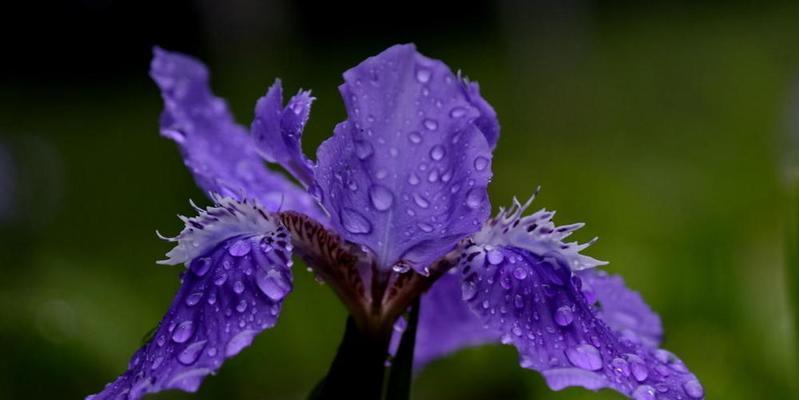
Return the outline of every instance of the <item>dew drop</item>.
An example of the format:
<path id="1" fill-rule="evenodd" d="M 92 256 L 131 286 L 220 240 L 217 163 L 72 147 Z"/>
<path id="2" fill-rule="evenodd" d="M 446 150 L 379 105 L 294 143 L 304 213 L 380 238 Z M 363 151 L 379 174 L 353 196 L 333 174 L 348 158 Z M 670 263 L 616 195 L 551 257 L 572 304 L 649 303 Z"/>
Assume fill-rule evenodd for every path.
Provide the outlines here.
<path id="1" fill-rule="evenodd" d="M 287 293 L 291 290 L 291 285 L 283 276 L 279 271 L 273 270 L 266 272 L 259 270 L 256 274 L 256 281 L 257 285 L 262 292 L 273 301 L 278 301 L 284 298 Z"/>
<path id="2" fill-rule="evenodd" d="M 228 248 L 228 252 L 231 256 L 240 257 L 244 256 L 250 252 L 251 248 L 249 241 L 243 239 L 236 242 Z"/>
<path id="3" fill-rule="evenodd" d="M 193 261 L 191 264 L 191 269 L 196 275 L 201 277 L 205 275 L 208 271 L 212 262 L 211 258 L 207 257 L 203 257 Z"/>
<path id="4" fill-rule="evenodd" d="M 419 178 L 415 173 L 416 172 L 411 172 L 408 177 L 408 182 L 409 184 L 414 186 L 419 184 L 420 183 L 420 179 Z"/>
<path id="5" fill-rule="evenodd" d="M 488 159 L 482 156 L 477 156 L 479 157 L 476 157 L 473 164 L 476 171 L 482 171 L 486 169 L 489 163 Z"/>
<path id="6" fill-rule="evenodd" d="M 554 315 L 554 319 L 557 324 L 561 326 L 567 326 L 571 324 L 573 320 L 573 313 L 570 307 L 566 306 L 561 306 L 555 311 Z"/>
<path id="7" fill-rule="evenodd" d="M 497 265 L 501 263 L 503 261 L 504 257 L 502 253 L 500 251 L 496 250 L 490 250 L 487 254 L 487 259 L 489 263 L 493 265 Z"/>
<path id="8" fill-rule="evenodd" d="M 429 155 L 431 159 L 435 161 L 439 161 L 443 158 L 445 154 L 445 150 L 443 146 L 439 145 L 435 145 L 430 151 Z"/>
<path id="9" fill-rule="evenodd" d="M 193 335 L 194 331 L 194 323 L 190 320 L 186 320 L 179 324 L 175 329 L 172 334 L 172 340 L 177 343 L 183 343 L 187 341 Z"/>
<path id="10" fill-rule="evenodd" d="M 629 364 L 630 370 L 635 379 L 639 382 L 642 382 L 647 379 L 649 374 L 647 368 L 644 363 L 642 359 L 634 354 L 628 353 L 624 355 L 627 360 Z"/>
<path id="11" fill-rule="evenodd" d="M 439 178 L 439 173 L 437 169 L 432 169 L 429 173 L 427 178 L 428 182 L 433 183 L 437 182 Z"/>
<path id="12" fill-rule="evenodd" d="M 235 293 L 239 294 L 243 293 L 245 289 L 244 284 L 240 281 L 236 281 L 233 286 L 233 289 Z"/>
<path id="13" fill-rule="evenodd" d="M 372 225 L 363 215 L 351 208 L 343 208 L 341 212 L 340 219 L 343 226 L 348 232 L 355 234 L 369 234 L 372 230 Z"/>
<path id="14" fill-rule="evenodd" d="M 356 140 L 355 143 L 355 149 L 356 155 L 359 159 L 363 160 L 369 157 L 373 154 L 374 150 L 372 145 L 368 142 L 363 140 Z"/>
<path id="15" fill-rule="evenodd" d="M 454 118 L 458 118 L 463 117 L 466 113 L 466 109 L 462 108 L 464 107 L 455 107 L 449 112 L 450 117 Z"/>
<path id="16" fill-rule="evenodd" d="M 570 362 L 577 367 L 587 370 L 594 371 L 602 368 L 602 360 L 597 348 L 589 344 L 581 344 L 577 346 L 569 348 L 565 351 L 567 357 Z"/>
<path id="17" fill-rule="evenodd" d="M 418 144 L 422 142 L 422 138 L 421 134 L 417 131 L 413 131 L 408 134 L 408 138 L 410 142 L 414 144 Z"/>
<path id="18" fill-rule="evenodd" d="M 387 210 L 392 207 L 394 199 L 393 193 L 387 188 L 381 185 L 374 185 L 369 189 L 369 194 L 371 202 L 375 209 L 379 211 L 383 211 Z"/>
<path id="19" fill-rule="evenodd" d="M 191 306 L 193 306 L 197 304 L 201 299 L 203 295 L 203 292 L 194 292 L 187 297 L 185 301 L 186 305 Z"/>
<path id="20" fill-rule="evenodd" d="M 462 296 L 462 301 L 468 301 L 472 299 L 476 296 L 477 292 L 477 287 L 475 283 L 471 281 L 464 281 L 461 286 Z"/>
<path id="21" fill-rule="evenodd" d="M 424 67 L 418 66 L 416 70 L 415 76 L 417 80 L 421 83 L 426 83 L 430 80 L 432 73 L 430 70 Z"/>
<path id="22" fill-rule="evenodd" d="M 697 380 L 694 379 L 687 381 L 683 384 L 683 388 L 688 396 L 692 398 L 697 399 L 702 398 L 704 394 L 704 391 L 702 386 Z"/>
<path id="23" fill-rule="evenodd" d="M 429 207 L 430 204 L 429 201 L 422 196 L 414 192 L 413 197 L 415 204 L 421 208 L 425 209 Z"/>
<path id="24" fill-rule="evenodd" d="M 417 224 L 417 225 L 421 231 L 428 233 L 434 231 L 434 227 L 431 225 L 423 222 Z"/>
<path id="25" fill-rule="evenodd" d="M 224 284 L 226 282 L 227 278 L 227 274 L 223 272 L 222 272 L 215 277 L 213 282 L 216 286 L 220 286 Z"/>
<path id="26" fill-rule="evenodd" d="M 633 391 L 632 396 L 634 400 L 655 400 L 656 398 L 655 394 L 655 390 L 652 386 L 648 385 L 640 385 Z"/>
<path id="27" fill-rule="evenodd" d="M 621 358 L 617 357 L 610 362 L 614 372 L 627 378 L 630 374 L 629 365 L 627 361 Z"/>
<path id="28" fill-rule="evenodd" d="M 527 271 L 523 268 L 521 267 L 517 267 L 513 272 L 513 276 L 518 280 L 522 280 L 526 279 L 527 275 Z"/>
<path id="29" fill-rule="evenodd" d="M 246 300 L 242 298 L 236 307 L 237 312 L 242 313 L 245 311 L 246 311 L 248 304 Z"/>
<path id="30" fill-rule="evenodd" d="M 466 204 L 469 208 L 474 209 L 478 209 L 483 202 L 483 200 L 485 193 L 485 189 L 481 188 L 471 188 L 468 192 L 466 196 Z"/>
<path id="31" fill-rule="evenodd" d="M 205 346 L 207 342 L 206 340 L 202 340 L 191 344 L 184 349 L 178 356 L 178 361 L 184 365 L 188 365 L 192 364 L 196 362 Z"/>
<path id="32" fill-rule="evenodd" d="M 438 127 L 438 122 L 432 119 L 425 119 L 423 122 L 424 127 L 429 130 L 432 131 L 436 130 Z"/>

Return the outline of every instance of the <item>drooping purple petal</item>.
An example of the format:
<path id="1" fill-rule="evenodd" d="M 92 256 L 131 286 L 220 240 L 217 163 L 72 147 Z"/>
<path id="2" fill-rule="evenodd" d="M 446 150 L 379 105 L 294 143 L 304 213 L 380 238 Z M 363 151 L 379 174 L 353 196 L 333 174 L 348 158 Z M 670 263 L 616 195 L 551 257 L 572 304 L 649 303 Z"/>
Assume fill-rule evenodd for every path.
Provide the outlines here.
<path id="1" fill-rule="evenodd" d="M 486 190 L 491 174 L 489 145 L 475 122 L 481 111 L 470 102 L 459 81 L 444 63 L 420 55 L 411 44 L 392 47 L 377 56 L 370 58 L 344 74 L 345 82 L 340 88 L 348 113 L 348 120 L 338 125 L 333 136 L 319 147 L 315 175 L 323 204 L 332 216 L 332 223 L 346 239 L 367 246 L 374 254 L 380 268 L 389 268 L 401 259 L 421 273 L 430 262 L 450 250 L 458 240 L 478 229 L 490 212 Z"/>
<path id="2" fill-rule="evenodd" d="M 261 153 L 268 161 L 280 164 L 302 183 L 308 186 L 313 185 L 313 175 L 312 164 L 302 152 L 301 143 L 301 135 L 310 113 L 311 104 L 314 100 L 309 91 L 301 91 L 290 99 L 287 105 L 283 108 L 282 83 L 278 80 L 269 89 L 266 95 L 259 100 L 256 106 L 254 120 L 251 129 L 254 138 Z"/>
<path id="3" fill-rule="evenodd" d="M 702 386 L 681 361 L 665 350 L 653 348 L 627 339 L 608 326 L 589 304 L 581 290 L 581 280 L 573 274 L 568 261 L 556 253 L 539 255 L 521 248 L 472 245 L 464 254 L 460 267 L 463 276 L 462 295 L 484 323 L 501 334 L 502 343 L 513 345 L 519 352 L 522 367 L 541 372 L 551 389 L 558 390 L 570 386 L 579 386 L 592 390 L 611 388 L 637 400 L 653 399 L 698 399 L 703 397 Z"/>
<path id="4" fill-rule="evenodd" d="M 215 373 L 226 359 L 235 355 L 250 344 L 258 333 L 275 325 L 284 298 L 292 288 L 290 250 L 287 232 L 274 217 L 269 216 L 259 205 L 251 201 L 240 202 L 229 198 L 216 198 L 220 204 L 206 210 L 198 217 L 186 219 L 186 228 L 175 240 L 179 243 L 166 262 L 172 264 L 184 262 L 188 269 L 181 274 L 181 286 L 168 311 L 159 324 L 152 337 L 132 358 L 125 373 L 89 399 L 138 399 L 146 394 L 171 389 L 195 392 L 207 375 Z"/>
<path id="5" fill-rule="evenodd" d="M 643 344 L 650 347 L 659 347 L 663 335 L 663 331 L 660 317 L 646 304 L 638 293 L 626 287 L 622 277 L 608 274 L 600 270 L 590 269 L 577 272 L 577 276 L 582 280 L 582 289 L 588 299 L 596 298 L 595 307 L 599 316 L 607 325 L 626 339 Z"/>
<path id="6" fill-rule="evenodd" d="M 462 348 L 498 342 L 499 334 L 484 327 L 484 324 L 462 299 L 460 284 L 460 277 L 455 273 L 447 273 L 437 280 L 433 286 L 422 298 L 420 306 L 420 315 L 417 329 L 416 342 L 414 353 L 414 368 L 418 371 L 430 362 L 455 352 Z M 395 331 L 392 343 L 397 342 L 402 333 L 402 322 Z"/>
<path id="7" fill-rule="evenodd" d="M 257 152 L 254 141 L 244 128 L 236 123 L 223 100 L 214 96 L 208 85 L 209 74 L 205 66 L 195 58 L 155 48 L 150 74 L 161 90 L 164 101 L 164 110 L 161 116 L 161 134 L 177 142 L 187 166 L 194 176 L 199 186 L 206 192 L 214 192 L 235 198 L 245 197 L 258 199 L 268 210 L 274 211 L 279 208 L 295 210 L 316 216 L 321 214 L 311 196 L 284 177 L 267 169 Z"/>

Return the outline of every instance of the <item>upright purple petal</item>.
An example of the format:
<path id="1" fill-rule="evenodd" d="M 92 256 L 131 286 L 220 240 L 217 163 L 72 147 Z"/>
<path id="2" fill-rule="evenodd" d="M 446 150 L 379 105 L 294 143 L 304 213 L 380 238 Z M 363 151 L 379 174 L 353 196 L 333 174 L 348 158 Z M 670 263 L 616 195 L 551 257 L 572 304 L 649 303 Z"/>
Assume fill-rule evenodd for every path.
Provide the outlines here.
<path id="1" fill-rule="evenodd" d="M 463 275 L 462 294 L 483 322 L 501 334 L 502 343 L 513 345 L 519 352 L 522 367 L 541 372 L 551 389 L 558 390 L 570 386 L 579 386 L 592 390 L 611 388 L 637 400 L 671 399 L 675 400 L 704 398 L 702 388 L 696 378 L 677 357 L 665 350 L 653 348 L 627 339 L 608 326 L 600 317 L 586 299 L 581 289 L 581 280 L 575 276 L 564 258 L 555 253 L 539 255 L 520 248 L 481 246 L 472 245 L 464 255 L 460 267 Z"/>
<path id="2" fill-rule="evenodd" d="M 596 298 L 595 307 L 599 316 L 607 325 L 626 339 L 652 347 L 659 347 L 663 334 L 663 330 L 660 317 L 646 304 L 638 293 L 626 287 L 622 277 L 608 274 L 600 270 L 583 270 L 576 274 L 582 279 L 583 292 L 589 294 L 588 299 Z"/>
<path id="3" fill-rule="evenodd" d="M 164 101 L 164 110 L 161 116 L 161 135 L 173 140 L 178 144 L 187 166 L 194 176 L 199 186 L 206 192 L 214 192 L 235 198 L 247 197 L 258 199 L 268 210 L 289 209 L 315 215 L 321 214 L 311 196 L 281 175 L 267 169 L 257 151 L 252 137 L 246 133 L 246 129 L 236 123 L 223 100 L 214 96 L 208 85 L 209 75 L 205 66 L 195 58 L 155 48 L 150 74 L 161 90 Z"/>
<path id="4" fill-rule="evenodd" d="M 215 198 L 219 204 L 202 212 L 200 216 L 186 220 L 186 229 L 175 239 L 179 245 L 168 254 L 169 258 L 165 263 L 185 263 L 188 269 L 181 274 L 181 286 L 168 311 L 159 324 L 152 337 L 132 358 L 125 373 L 89 399 L 138 399 L 146 394 L 171 389 L 195 392 L 207 375 L 215 373 L 226 359 L 235 355 L 250 344 L 258 333 L 275 325 L 285 296 L 292 288 L 290 252 L 291 248 L 286 231 L 275 218 L 270 216 L 256 203 L 249 201 L 240 202 L 229 198 Z"/>
<path id="5" fill-rule="evenodd" d="M 481 116 L 480 110 L 471 103 L 460 82 L 444 63 L 419 55 L 413 45 L 399 45 L 365 61 L 344 74 L 345 82 L 340 88 L 348 112 L 348 120 L 338 125 L 333 136 L 320 146 L 315 174 L 323 204 L 332 216 L 332 223 L 346 239 L 367 246 L 374 254 L 380 268 L 387 269 L 401 260 L 423 273 L 430 262 L 448 251 L 463 237 L 477 230 L 490 212 L 486 189 L 491 176 L 491 151 L 485 137 L 474 123 Z"/>
<path id="6" fill-rule="evenodd" d="M 256 106 L 255 117 L 251 129 L 257 145 L 262 154 L 268 161 L 280 164 L 302 183 L 308 186 L 313 185 L 313 165 L 302 152 L 301 143 L 301 135 L 310 113 L 311 104 L 314 99 L 308 91 L 301 91 L 290 99 L 284 108 L 281 83 L 278 79 L 269 89 L 266 95 L 259 100 Z"/>

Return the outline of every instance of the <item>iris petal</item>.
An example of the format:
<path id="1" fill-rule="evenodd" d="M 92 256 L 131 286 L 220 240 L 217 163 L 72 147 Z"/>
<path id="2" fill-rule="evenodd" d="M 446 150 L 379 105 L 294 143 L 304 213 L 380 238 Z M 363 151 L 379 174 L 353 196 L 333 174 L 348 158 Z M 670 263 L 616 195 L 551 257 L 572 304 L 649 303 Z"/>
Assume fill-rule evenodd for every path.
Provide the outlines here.
<path id="1" fill-rule="evenodd" d="M 334 135 L 320 146 L 315 174 L 323 204 L 332 216 L 332 222 L 346 239 L 366 246 L 373 252 L 380 268 L 387 269 L 402 259 L 422 274 L 429 263 L 449 251 L 463 237 L 478 230 L 490 211 L 486 188 L 491 176 L 491 148 L 476 122 L 482 112 L 470 102 L 461 81 L 442 62 L 419 55 L 412 45 L 399 45 L 367 60 L 344 74 L 345 82 L 340 88 L 348 113 L 348 119 L 336 127 Z"/>
<path id="2" fill-rule="evenodd" d="M 203 191 L 220 193 L 226 196 L 237 198 L 245 197 L 258 199 L 270 212 L 280 208 L 298 211 L 312 215 L 320 215 L 319 210 L 311 196 L 284 177 L 267 169 L 257 152 L 254 141 L 244 128 L 236 123 L 225 102 L 212 94 L 208 84 L 209 75 L 205 66 L 195 58 L 155 48 L 150 74 L 160 89 L 164 100 L 164 110 L 161 116 L 160 126 L 162 135 L 175 141 L 179 147 L 185 162 Z"/>
<path id="3" fill-rule="evenodd" d="M 269 89 L 266 95 L 258 101 L 255 112 L 256 116 L 251 129 L 257 145 L 262 154 L 268 161 L 280 164 L 302 183 L 309 187 L 313 182 L 312 163 L 303 154 L 301 146 L 301 135 L 310 113 L 311 104 L 314 100 L 309 91 L 301 91 L 290 99 L 288 103 L 284 108 L 281 83 L 278 79 Z"/>
<path id="4" fill-rule="evenodd" d="M 701 385 L 678 358 L 668 351 L 647 346 L 627 339 L 611 328 L 603 321 L 586 299 L 581 289 L 581 280 L 574 275 L 565 259 L 554 254 L 537 255 L 527 250 L 513 247 L 488 248 L 474 245 L 464 256 L 460 267 L 463 274 L 462 291 L 472 310 L 492 329 L 500 333 L 502 343 L 513 345 L 518 350 L 522 367 L 541 372 L 551 388 L 556 391 L 569 386 L 579 386 L 589 389 L 611 388 L 635 399 L 702 399 Z"/>
<path id="5" fill-rule="evenodd" d="M 290 247 L 287 230 L 257 204 L 224 198 L 217 207 L 210 208 L 199 216 L 187 220 L 187 227 L 175 240 L 182 244 L 201 243 L 204 247 L 212 236 L 218 239 L 214 244 L 194 253 L 181 250 L 173 254 L 170 260 L 176 261 L 184 257 L 187 268 L 181 275 L 181 285 L 168 311 L 159 324 L 152 337 L 131 359 L 127 371 L 90 399 L 138 399 L 146 394 L 171 389 L 195 392 L 205 377 L 216 372 L 225 360 L 235 355 L 250 344 L 258 333 L 275 325 L 285 297 L 292 289 Z M 215 231 L 217 233 L 203 236 L 197 232 Z M 242 227 L 237 222 L 247 221 Z"/>

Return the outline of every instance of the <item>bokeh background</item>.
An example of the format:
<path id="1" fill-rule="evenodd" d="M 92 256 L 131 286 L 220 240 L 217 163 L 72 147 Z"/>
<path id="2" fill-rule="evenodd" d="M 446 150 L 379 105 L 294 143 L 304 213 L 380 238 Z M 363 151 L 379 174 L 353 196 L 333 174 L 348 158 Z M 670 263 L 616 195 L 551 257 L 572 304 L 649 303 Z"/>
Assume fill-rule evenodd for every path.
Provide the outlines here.
<path id="1" fill-rule="evenodd" d="M 336 89 L 343 71 L 394 43 L 414 41 L 423 53 L 441 59 L 480 82 L 485 96 L 499 112 L 503 130 L 494 160 L 494 180 L 489 190 L 496 208 L 543 185 L 537 206 L 558 209 L 557 223 L 588 222 L 577 239 L 601 238 L 588 254 L 611 262 L 607 269 L 624 276 L 662 316 L 667 332 L 665 347 L 679 355 L 700 378 L 710 399 L 785 399 L 797 397 L 797 244 L 791 237 L 799 154 L 799 6 L 793 2 L 691 2 L 501 1 L 493 2 L 408 0 L 383 4 L 298 1 L 82 1 L 4 6 L 0 16 L 0 386 L 0 398 L 80 398 L 96 391 L 123 371 L 130 356 L 161 317 L 176 290 L 178 269 L 153 264 L 170 247 L 153 232 L 176 233 L 181 228 L 175 213 L 191 214 L 188 198 L 205 203 L 172 143 L 159 137 L 156 127 L 162 100 L 147 75 L 151 47 L 156 44 L 198 56 L 210 65 L 214 90 L 229 101 L 240 122 L 249 126 L 255 101 L 278 75 L 290 91 L 311 87 L 317 98 L 303 144 L 309 155 L 345 114 Z M 295 293 L 288 299 L 278 327 L 259 336 L 252 347 L 230 361 L 194 395 L 173 392 L 156 395 L 152 399 L 302 399 L 327 369 L 340 338 L 346 313 L 331 292 L 297 265 Z M 550 393 L 537 373 L 519 368 L 514 349 L 502 345 L 467 350 L 432 364 L 417 377 L 412 390 L 416 399 L 621 399 L 613 392 L 592 393 L 578 388 Z"/>

